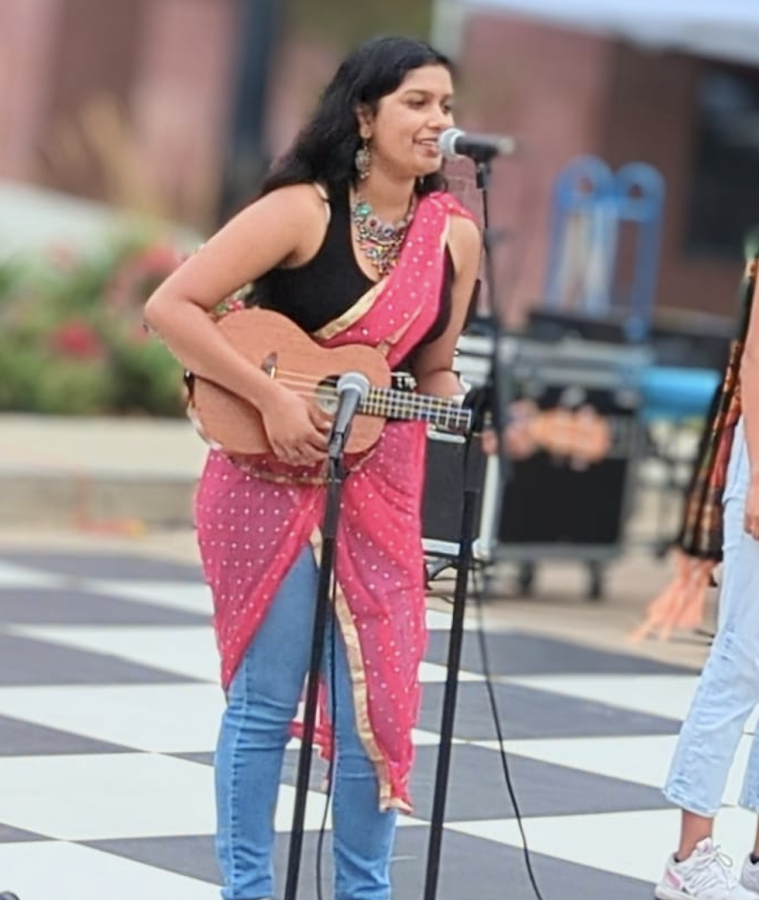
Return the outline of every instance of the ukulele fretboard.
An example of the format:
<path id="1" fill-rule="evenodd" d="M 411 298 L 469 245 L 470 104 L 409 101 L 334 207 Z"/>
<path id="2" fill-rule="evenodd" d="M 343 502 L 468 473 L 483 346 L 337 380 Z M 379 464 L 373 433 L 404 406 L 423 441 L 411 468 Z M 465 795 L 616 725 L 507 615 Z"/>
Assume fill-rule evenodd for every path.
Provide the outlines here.
<path id="1" fill-rule="evenodd" d="M 468 431 L 471 423 L 471 411 L 447 399 L 388 388 L 370 388 L 367 396 L 360 405 L 359 412 L 364 414 L 399 420 L 421 420 L 441 428 L 453 431 Z"/>

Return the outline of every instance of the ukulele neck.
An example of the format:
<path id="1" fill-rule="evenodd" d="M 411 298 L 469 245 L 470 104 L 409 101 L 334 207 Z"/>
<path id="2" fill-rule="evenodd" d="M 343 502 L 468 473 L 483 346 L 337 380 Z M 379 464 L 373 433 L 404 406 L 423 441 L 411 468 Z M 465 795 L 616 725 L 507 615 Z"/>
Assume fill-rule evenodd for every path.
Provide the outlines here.
<path id="1" fill-rule="evenodd" d="M 421 420 L 433 425 L 452 431 L 467 431 L 471 423 L 471 411 L 445 398 L 417 394 L 406 391 L 389 388 L 380 388 L 372 387 L 359 407 L 359 412 L 364 414 L 399 420 Z"/>

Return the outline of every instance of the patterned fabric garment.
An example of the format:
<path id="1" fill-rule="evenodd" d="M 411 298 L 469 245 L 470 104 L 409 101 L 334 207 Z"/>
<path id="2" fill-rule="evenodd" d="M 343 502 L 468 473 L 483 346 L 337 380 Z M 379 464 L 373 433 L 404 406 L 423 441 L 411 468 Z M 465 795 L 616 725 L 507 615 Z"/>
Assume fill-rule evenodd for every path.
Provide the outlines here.
<path id="1" fill-rule="evenodd" d="M 338 586 L 336 613 L 348 652 L 359 735 L 378 772 L 381 809 L 411 810 L 408 781 L 413 752 L 411 737 L 420 702 L 418 670 L 426 644 L 421 506 L 427 430 L 423 422 L 389 422 L 371 453 L 344 482 L 338 530 L 335 567 Z M 211 450 L 196 494 L 196 525 L 204 572 L 214 597 L 214 621 L 221 662 L 222 685 L 227 688 L 286 572 L 309 541 L 317 545 L 325 504 L 325 488 L 312 469 L 294 470 L 271 460 L 256 469 Z M 361 343 L 382 349 L 391 368 L 408 355 L 434 322 L 440 300 L 450 214 L 471 215 L 449 194 L 437 193 L 421 198 L 396 269 L 357 300 L 349 311 L 313 335 L 324 347 Z M 316 738 L 324 755 L 332 753 L 329 722 L 321 722 Z"/>
<path id="2" fill-rule="evenodd" d="M 759 261 L 755 258 L 748 264 L 743 285 L 736 336 L 731 344 L 729 357 L 716 407 L 706 428 L 707 436 L 696 465 L 694 478 L 686 501 L 682 529 L 677 542 L 686 554 L 719 562 L 722 558 L 723 531 L 722 526 L 722 497 L 735 427 L 741 413 L 740 386 L 740 369 L 751 311 Z"/>
<path id="3" fill-rule="evenodd" d="M 633 633 L 633 639 L 640 639 L 654 632 L 667 639 L 675 628 L 693 629 L 703 622 L 707 593 L 715 566 L 722 560 L 723 526 L 722 498 L 735 428 L 741 414 L 740 369 L 756 286 L 758 256 L 748 263 L 741 287 L 738 323 L 720 389 L 713 403 L 702 437 L 692 479 L 686 498 L 681 529 L 676 542 L 676 573 L 673 579 L 649 606 L 644 621 Z"/>

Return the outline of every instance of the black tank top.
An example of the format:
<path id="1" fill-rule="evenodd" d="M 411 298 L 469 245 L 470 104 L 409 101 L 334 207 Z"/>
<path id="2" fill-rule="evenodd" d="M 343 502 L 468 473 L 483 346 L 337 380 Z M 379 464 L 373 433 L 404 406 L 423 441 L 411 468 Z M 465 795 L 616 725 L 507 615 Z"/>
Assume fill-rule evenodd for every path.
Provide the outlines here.
<path id="1" fill-rule="evenodd" d="M 355 258 L 352 241 L 348 196 L 347 192 L 330 200 L 330 218 L 322 245 L 313 258 L 301 266 L 289 268 L 278 266 L 256 280 L 250 304 L 283 313 L 309 334 L 316 331 L 348 310 L 374 283 L 360 268 Z M 429 343 L 445 331 L 451 316 L 451 291 L 454 273 L 453 260 L 446 247 L 445 268 L 438 315 L 420 344 Z"/>

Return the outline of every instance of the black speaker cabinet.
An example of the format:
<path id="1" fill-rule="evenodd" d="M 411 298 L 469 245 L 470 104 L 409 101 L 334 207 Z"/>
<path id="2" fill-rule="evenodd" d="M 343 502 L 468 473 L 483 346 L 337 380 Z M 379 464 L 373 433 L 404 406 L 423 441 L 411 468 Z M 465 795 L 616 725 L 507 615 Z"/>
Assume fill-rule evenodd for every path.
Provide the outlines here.
<path id="1" fill-rule="evenodd" d="M 605 561 L 618 553 L 622 542 L 641 443 L 639 373 L 650 358 L 638 351 L 596 342 L 576 341 L 549 343 L 507 337 L 501 356 L 502 395 L 512 401 L 529 400 L 537 410 L 593 408 L 611 432 L 611 446 L 604 458 L 579 469 L 573 461 L 539 448 L 525 458 L 507 460 L 504 479 L 495 457 L 485 464 L 476 530 L 481 556 L 530 560 L 555 557 Z M 428 460 L 423 515 L 425 541 L 456 546 L 459 540 L 463 494 L 463 458 L 465 445 L 461 439 L 431 433 L 428 445 Z M 489 372 L 492 342 L 485 338 L 463 339 L 459 344 L 458 371 L 475 385 Z M 470 452 L 481 453 L 479 441 L 473 440 Z"/>
<path id="2" fill-rule="evenodd" d="M 482 451 L 479 438 L 473 437 L 466 441 L 463 437 L 431 429 L 428 436 L 426 473 L 423 500 L 423 532 L 426 550 L 433 555 L 455 555 L 458 551 L 462 525 L 465 485 L 465 466 L 472 464 L 481 475 L 478 486 L 479 490 L 475 511 L 475 552 L 482 552 L 483 526 L 492 528 L 493 514 L 488 515 L 483 523 L 483 511 L 489 509 L 492 504 L 493 491 L 498 489 L 493 483 L 493 464 L 498 461 L 486 459 Z M 475 458 L 468 460 L 467 453 Z"/>
<path id="3" fill-rule="evenodd" d="M 628 489 L 637 440 L 637 420 L 638 398 L 627 389 L 619 390 L 612 386 L 584 387 L 567 372 L 571 385 L 531 383 L 531 398 L 541 410 L 548 410 L 565 405 L 567 397 L 581 398 L 582 403 L 596 411 L 611 428 L 612 440 L 610 451 L 606 457 L 579 469 L 571 460 L 540 449 L 527 458 L 510 462 L 508 478 L 503 486 L 496 536 L 498 544 L 525 547 L 554 546 L 612 548 L 621 543 L 628 506 Z"/>

